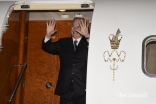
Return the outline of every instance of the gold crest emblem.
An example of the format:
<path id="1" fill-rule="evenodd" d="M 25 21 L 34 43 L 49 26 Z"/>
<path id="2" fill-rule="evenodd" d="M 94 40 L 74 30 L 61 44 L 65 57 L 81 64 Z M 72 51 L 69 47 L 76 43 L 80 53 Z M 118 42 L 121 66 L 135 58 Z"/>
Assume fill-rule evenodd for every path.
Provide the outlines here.
<path id="1" fill-rule="evenodd" d="M 118 50 L 120 43 L 120 42 L 122 38 L 122 35 L 120 34 L 121 32 L 119 28 L 114 36 L 114 34 L 110 34 L 108 38 L 109 38 L 112 51 L 111 52 L 107 51 L 106 50 L 103 54 L 104 60 L 105 62 L 109 62 L 113 64 L 111 66 L 110 64 L 110 69 L 113 70 L 113 81 L 115 81 L 115 70 L 119 69 L 118 68 L 118 65 L 115 65 L 119 62 L 124 62 L 126 55 L 127 54 L 123 51 L 118 52 L 117 48 Z M 114 52 L 117 56 L 118 57 L 113 57 L 112 55 Z"/>

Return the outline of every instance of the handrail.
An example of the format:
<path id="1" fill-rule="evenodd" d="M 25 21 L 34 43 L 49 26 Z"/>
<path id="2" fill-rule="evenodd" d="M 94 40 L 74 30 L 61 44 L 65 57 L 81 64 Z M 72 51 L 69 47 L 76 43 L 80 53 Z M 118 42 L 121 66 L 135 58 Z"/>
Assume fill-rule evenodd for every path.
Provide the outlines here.
<path id="1" fill-rule="evenodd" d="M 23 68 L 21 71 L 17 81 L 14 88 L 10 98 L 8 101 L 8 104 L 11 104 L 12 102 L 12 100 L 16 92 L 20 82 L 22 78 L 22 77 L 27 65 L 27 63 L 24 63 Z"/>

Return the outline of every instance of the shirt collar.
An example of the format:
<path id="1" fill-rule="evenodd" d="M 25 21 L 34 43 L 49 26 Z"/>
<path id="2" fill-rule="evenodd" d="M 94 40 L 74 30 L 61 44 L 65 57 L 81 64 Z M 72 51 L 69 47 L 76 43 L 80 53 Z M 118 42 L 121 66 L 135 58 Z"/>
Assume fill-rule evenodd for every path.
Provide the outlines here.
<path id="1" fill-rule="evenodd" d="M 77 40 L 77 45 L 78 45 L 82 37 L 78 38 L 79 39 L 71 38 L 73 39 L 73 43 L 74 45 L 74 41 Z"/>

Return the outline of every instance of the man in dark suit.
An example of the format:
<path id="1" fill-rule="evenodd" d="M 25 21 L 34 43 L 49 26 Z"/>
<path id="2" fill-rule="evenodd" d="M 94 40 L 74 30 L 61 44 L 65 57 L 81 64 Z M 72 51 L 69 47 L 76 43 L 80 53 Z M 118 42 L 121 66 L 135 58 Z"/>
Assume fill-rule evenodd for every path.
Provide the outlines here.
<path id="1" fill-rule="evenodd" d="M 56 31 L 55 29 L 54 31 L 55 25 L 55 20 L 50 20 L 52 21 L 47 22 L 47 32 L 45 37 L 42 43 L 42 49 L 47 52 L 53 54 L 59 55 L 60 61 L 60 70 L 56 87 L 55 92 L 55 94 L 60 95 L 60 104 L 85 104 L 86 96 L 86 77 L 87 67 L 88 47 L 88 42 L 89 34 L 88 27 L 89 25 L 84 18 L 74 18 L 72 24 L 71 31 L 72 37 L 66 38 L 62 38 L 55 42 L 51 42 L 51 39 Z"/>

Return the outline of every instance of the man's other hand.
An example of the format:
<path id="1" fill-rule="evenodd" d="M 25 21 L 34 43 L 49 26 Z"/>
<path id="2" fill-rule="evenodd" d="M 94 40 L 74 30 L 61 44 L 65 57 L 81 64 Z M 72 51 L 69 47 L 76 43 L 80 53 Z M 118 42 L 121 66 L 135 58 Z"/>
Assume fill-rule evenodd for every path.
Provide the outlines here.
<path id="1" fill-rule="evenodd" d="M 89 36 L 89 29 L 88 31 L 89 23 L 88 24 L 86 20 L 82 20 L 81 18 L 81 22 L 80 20 L 79 25 L 81 28 L 80 30 L 75 30 L 78 32 L 82 35 L 87 38 L 89 38 L 90 34 Z"/>

